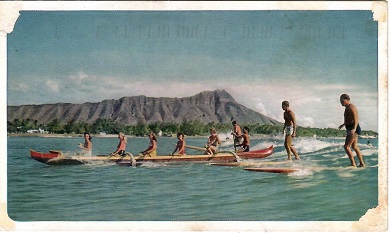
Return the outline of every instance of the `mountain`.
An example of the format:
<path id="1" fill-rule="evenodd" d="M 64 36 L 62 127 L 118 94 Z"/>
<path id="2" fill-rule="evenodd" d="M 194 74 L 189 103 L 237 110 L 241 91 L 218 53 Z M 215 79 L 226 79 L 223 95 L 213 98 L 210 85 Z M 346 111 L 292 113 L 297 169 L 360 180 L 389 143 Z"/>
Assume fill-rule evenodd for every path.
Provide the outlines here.
<path id="1" fill-rule="evenodd" d="M 10 106 L 7 107 L 7 120 L 12 121 L 15 119 L 31 119 L 36 120 L 42 124 L 50 123 L 53 119 L 57 119 L 61 122 L 68 122 L 70 121 L 92 123 L 99 119 L 111 119 L 121 124 L 135 125 L 139 122 L 146 123 L 158 122 L 177 123 L 195 120 L 205 123 L 213 122 L 228 123 L 234 119 L 241 123 L 255 123 L 277 125 L 281 123 L 264 115 L 247 108 L 236 102 L 232 96 L 224 90 L 202 92 L 194 96 L 181 98 L 170 98 L 164 97 L 158 98 L 142 96 L 124 97 L 118 100 L 111 99 L 96 103 L 89 102 L 81 104 L 62 103 L 34 105 Z"/>

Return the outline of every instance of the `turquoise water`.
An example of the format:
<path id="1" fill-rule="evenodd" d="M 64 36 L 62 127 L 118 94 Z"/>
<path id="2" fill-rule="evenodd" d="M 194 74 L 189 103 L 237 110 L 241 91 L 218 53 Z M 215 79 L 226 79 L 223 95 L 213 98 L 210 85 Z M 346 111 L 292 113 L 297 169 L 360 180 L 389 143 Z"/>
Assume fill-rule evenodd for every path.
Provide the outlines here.
<path id="1" fill-rule="evenodd" d="M 46 152 L 50 149 L 57 149 L 69 153 L 78 152 L 77 145 L 83 138 L 62 138 L 8 137 L 7 181 L 8 215 L 15 221 L 179 221 L 216 221 L 220 220 L 239 221 L 356 221 L 370 209 L 378 205 L 378 139 L 370 139 L 372 147 L 367 146 L 367 139 L 359 139 L 359 145 L 365 158 L 368 168 L 347 168 L 349 161 L 343 150 L 343 139 L 295 138 L 294 144 L 301 157 L 300 161 L 279 164 L 265 163 L 286 161 L 282 137 L 267 139 L 252 139 L 252 149 L 259 149 L 274 145 L 275 149 L 273 154 L 267 158 L 250 162 L 256 166 L 294 167 L 300 170 L 288 175 L 284 174 L 262 173 L 245 171 L 242 167 L 222 167 L 196 163 L 178 164 L 148 164 L 135 168 L 99 163 L 75 166 L 49 166 L 38 162 L 30 158 L 29 149 Z M 93 154 L 107 154 L 114 151 L 118 142 L 118 138 L 93 138 Z M 148 138 L 129 138 L 128 151 L 135 154 L 148 147 Z M 176 138 L 158 138 L 158 154 L 167 154 L 173 152 Z M 186 143 L 197 147 L 205 144 L 206 138 L 189 138 Z M 233 149 L 228 142 L 223 149 Z"/>

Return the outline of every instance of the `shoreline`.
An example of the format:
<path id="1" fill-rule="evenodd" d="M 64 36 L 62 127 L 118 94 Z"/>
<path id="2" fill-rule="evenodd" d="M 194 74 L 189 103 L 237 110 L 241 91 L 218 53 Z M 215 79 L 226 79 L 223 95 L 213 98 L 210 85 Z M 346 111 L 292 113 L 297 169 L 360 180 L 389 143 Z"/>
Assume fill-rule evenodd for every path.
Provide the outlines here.
<path id="1" fill-rule="evenodd" d="M 52 138 L 83 138 L 83 134 L 56 134 L 34 133 L 7 133 L 7 137 L 31 137 Z M 281 137 L 283 135 L 277 135 L 257 134 L 254 134 L 250 135 L 251 139 L 273 139 Z M 90 135 L 94 138 L 115 138 L 119 136 L 116 134 L 106 134 L 102 135 L 98 134 L 92 134 Z M 206 138 L 209 136 L 204 136 L 200 135 L 196 136 L 187 136 L 187 135 L 184 137 L 189 138 Z M 346 137 L 320 137 L 316 136 L 318 137 L 305 137 L 308 138 L 330 138 L 343 139 Z M 132 135 L 126 135 L 126 137 L 131 138 L 144 138 L 148 136 L 146 135 L 143 137 Z M 364 137 L 359 137 L 359 139 L 376 139 L 379 137 L 366 137 L 362 136 Z M 160 136 L 158 137 L 171 138 L 176 138 L 176 134 L 171 136 Z M 296 137 L 299 138 L 301 137 Z"/>
<path id="2" fill-rule="evenodd" d="M 83 138 L 83 134 L 56 134 L 36 133 L 7 133 L 7 137 L 32 137 L 53 138 Z M 114 138 L 118 137 L 118 134 L 89 134 L 94 138 Z M 132 135 L 125 135 L 126 137 L 131 138 L 144 138 L 148 137 L 147 135 L 143 136 L 144 137 Z M 185 137 L 194 138 L 200 138 L 209 137 L 207 136 L 187 136 Z M 171 136 L 159 136 L 157 137 L 176 138 L 176 134 Z"/>

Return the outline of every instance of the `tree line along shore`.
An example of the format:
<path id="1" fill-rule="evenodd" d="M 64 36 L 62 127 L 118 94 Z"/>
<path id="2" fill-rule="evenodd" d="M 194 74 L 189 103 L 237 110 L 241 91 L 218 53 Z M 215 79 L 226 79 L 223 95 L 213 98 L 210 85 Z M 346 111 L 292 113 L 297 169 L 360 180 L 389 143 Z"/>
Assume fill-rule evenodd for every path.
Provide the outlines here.
<path id="1" fill-rule="evenodd" d="M 7 130 L 8 136 L 40 136 L 51 137 L 58 136 L 77 136 L 87 132 L 102 137 L 108 137 L 116 135 L 120 132 L 130 136 L 146 136 L 149 132 L 160 133 L 161 136 L 175 136 L 178 132 L 182 132 L 187 136 L 208 136 L 210 128 L 215 128 L 218 132 L 223 133 L 230 132 L 232 128 L 231 123 L 203 123 L 199 121 L 195 121 L 176 123 L 155 122 L 150 124 L 140 123 L 133 125 L 122 125 L 110 119 L 97 119 L 94 123 L 90 124 L 83 122 L 71 122 L 64 123 L 56 119 L 47 124 L 40 124 L 37 120 L 25 119 L 16 119 L 13 121 L 7 121 Z M 332 128 L 320 128 L 302 127 L 298 126 L 297 131 L 297 136 L 308 137 L 345 137 L 345 131 Z M 248 126 L 250 135 L 277 135 L 281 133 L 283 129 L 283 125 L 267 125 L 240 123 L 241 127 Z M 378 137 L 378 132 L 363 129 L 361 136 L 366 137 Z M 39 129 L 39 133 L 35 132 Z"/>

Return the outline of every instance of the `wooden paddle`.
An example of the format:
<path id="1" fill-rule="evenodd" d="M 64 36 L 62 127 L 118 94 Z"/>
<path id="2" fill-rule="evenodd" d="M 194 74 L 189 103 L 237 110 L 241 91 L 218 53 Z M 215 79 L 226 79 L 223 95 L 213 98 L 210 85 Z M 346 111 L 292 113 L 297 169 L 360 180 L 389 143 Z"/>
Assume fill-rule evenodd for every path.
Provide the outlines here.
<path id="1" fill-rule="evenodd" d="M 193 146 L 186 145 L 185 147 L 191 149 L 197 150 L 205 152 L 206 150 L 206 148 L 202 148 Z M 242 157 L 241 159 L 237 154 L 237 153 L 229 151 L 226 151 L 227 152 L 225 153 L 230 153 L 234 155 L 236 159 L 237 162 L 242 161 Z M 224 152 L 225 152 L 225 151 L 221 151 L 218 153 Z"/>
<path id="2" fill-rule="evenodd" d="M 236 136 L 232 133 L 233 137 L 233 141 L 234 151 L 237 152 L 236 140 Z"/>
<path id="3" fill-rule="evenodd" d="M 192 149 L 200 151 L 206 152 L 207 149 L 203 147 L 204 148 L 192 146 L 188 145 L 185 145 L 186 148 Z"/>
<path id="4" fill-rule="evenodd" d="M 240 143 L 240 140 L 238 140 L 236 141 L 237 137 L 238 138 L 235 134 L 232 133 L 233 139 L 233 144 L 235 153 L 236 152 L 240 152 L 238 151 L 237 151 L 237 147 L 240 147 L 238 146 L 240 145 L 235 143 Z"/>

